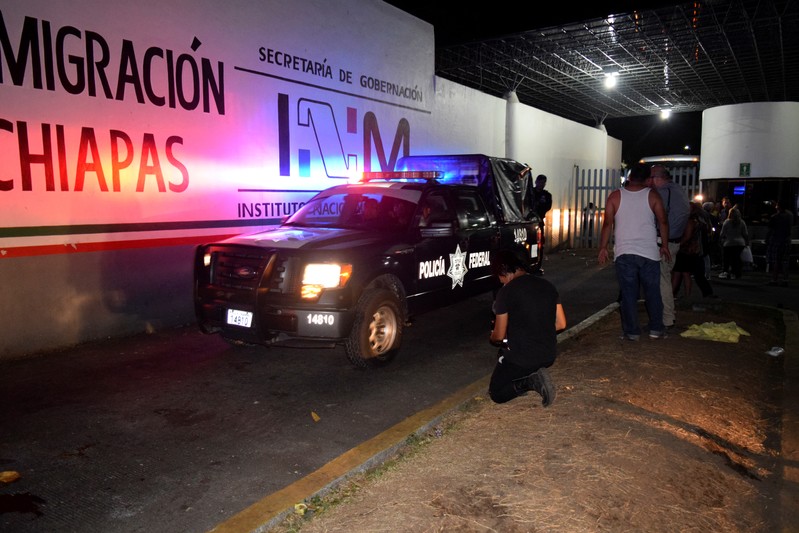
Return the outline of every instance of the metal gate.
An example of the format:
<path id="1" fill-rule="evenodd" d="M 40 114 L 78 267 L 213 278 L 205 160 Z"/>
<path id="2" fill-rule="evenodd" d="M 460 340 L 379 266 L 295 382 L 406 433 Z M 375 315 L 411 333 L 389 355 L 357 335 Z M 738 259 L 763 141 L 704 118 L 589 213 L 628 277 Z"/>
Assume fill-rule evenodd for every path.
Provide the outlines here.
<path id="1" fill-rule="evenodd" d="M 604 216 L 606 199 L 611 192 L 621 186 L 623 174 L 619 169 L 582 169 L 574 166 L 574 200 L 571 211 L 568 246 L 575 248 L 599 248 L 601 227 Z M 668 168 L 674 182 L 682 186 L 691 200 L 700 192 L 697 166 L 690 167 L 672 167 Z"/>
<path id="2" fill-rule="evenodd" d="M 698 166 L 691 166 L 689 167 L 668 167 L 669 172 L 672 176 L 672 180 L 682 186 L 690 200 L 693 200 L 700 192 L 700 184 L 698 178 Z"/>
<path id="3" fill-rule="evenodd" d="M 574 170 L 575 195 L 572 210 L 572 226 L 569 231 L 572 236 L 570 246 L 576 248 L 599 248 L 600 234 L 606 200 L 610 192 L 621 187 L 621 171 L 614 169 L 581 169 L 575 165 Z"/>

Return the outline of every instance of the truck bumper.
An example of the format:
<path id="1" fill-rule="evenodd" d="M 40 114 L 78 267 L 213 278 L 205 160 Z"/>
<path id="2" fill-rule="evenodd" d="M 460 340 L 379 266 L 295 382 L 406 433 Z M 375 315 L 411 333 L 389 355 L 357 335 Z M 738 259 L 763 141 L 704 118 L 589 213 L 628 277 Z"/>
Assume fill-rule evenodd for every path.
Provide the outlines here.
<path id="1" fill-rule="evenodd" d="M 198 322 L 200 329 L 205 333 L 217 333 L 228 338 L 256 344 L 292 344 L 296 345 L 315 344 L 336 344 L 345 339 L 348 335 L 353 323 L 353 312 L 349 310 L 298 308 L 271 308 L 256 310 L 249 306 L 221 303 L 199 304 L 197 308 Z M 233 320 L 228 313 L 232 310 L 236 316 L 248 315 L 251 321 Z"/>

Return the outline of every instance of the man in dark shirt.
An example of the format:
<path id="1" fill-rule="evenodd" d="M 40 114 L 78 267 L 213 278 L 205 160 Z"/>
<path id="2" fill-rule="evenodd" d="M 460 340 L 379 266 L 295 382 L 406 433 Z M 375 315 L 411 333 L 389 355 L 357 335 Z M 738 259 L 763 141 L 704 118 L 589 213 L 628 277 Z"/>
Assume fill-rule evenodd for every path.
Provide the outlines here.
<path id="1" fill-rule="evenodd" d="M 769 220 L 766 238 L 766 252 L 768 265 L 771 275 L 770 285 L 787 286 L 787 278 L 792 239 L 793 215 L 788 206 L 792 205 L 788 198 L 777 202 L 777 211 Z"/>
<path id="2" fill-rule="evenodd" d="M 671 328 L 675 321 L 675 308 L 672 281 L 672 273 L 682 237 L 685 230 L 690 212 L 690 201 L 682 186 L 674 182 L 668 170 L 662 165 L 652 165 L 647 185 L 656 188 L 657 192 L 661 195 L 668 220 L 669 234 L 666 236 L 658 234 L 658 238 L 664 243 L 668 243 L 669 257 L 663 256 L 661 260 L 661 267 L 660 288 L 663 307 L 663 323 L 666 328 Z"/>
<path id="3" fill-rule="evenodd" d="M 540 174 L 536 177 L 534 186 L 532 190 L 532 209 L 539 219 L 540 237 L 540 251 L 542 255 L 541 259 L 543 265 L 543 254 L 546 243 L 545 218 L 547 213 L 552 207 L 552 196 L 550 192 L 545 189 L 547 181 L 547 175 Z M 544 271 L 541 267 L 537 273 L 543 275 Z"/>
<path id="4" fill-rule="evenodd" d="M 542 225 L 544 224 L 545 216 L 552 206 L 552 196 L 550 192 L 545 189 L 547 181 L 546 175 L 541 174 L 536 177 L 534 189 L 534 194 L 533 207 L 540 220 Z"/>
<path id="5" fill-rule="evenodd" d="M 557 352 L 557 332 L 566 328 L 566 318 L 556 287 L 543 278 L 529 275 L 519 257 L 511 251 L 506 250 L 492 254 L 491 263 L 492 271 L 503 285 L 498 292 L 494 303 L 495 323 L 490 338 L 491 344 L 501 346 L 489 387 L 489 395 L 495 403 L 505 403 L 531 390 L 540 393 L 544 407 L 551 405 L 555 398 L 556 392 L 547 368 L 554 363 Z"/>

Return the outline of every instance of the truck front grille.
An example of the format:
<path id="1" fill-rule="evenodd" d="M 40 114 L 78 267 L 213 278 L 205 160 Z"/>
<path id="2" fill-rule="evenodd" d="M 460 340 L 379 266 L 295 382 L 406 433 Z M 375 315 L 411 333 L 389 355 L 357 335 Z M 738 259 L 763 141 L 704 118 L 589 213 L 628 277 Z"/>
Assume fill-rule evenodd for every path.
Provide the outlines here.
<path id="1" fill-rule="evenodd" d="M 281 260 L 276 252 L 271 250 L 212 249 L 212 284 L 221 287 L 239 290 L 255 291 L 260 287 L 276 292 L 283 292 L 285 273 L 285 261 Z"/>

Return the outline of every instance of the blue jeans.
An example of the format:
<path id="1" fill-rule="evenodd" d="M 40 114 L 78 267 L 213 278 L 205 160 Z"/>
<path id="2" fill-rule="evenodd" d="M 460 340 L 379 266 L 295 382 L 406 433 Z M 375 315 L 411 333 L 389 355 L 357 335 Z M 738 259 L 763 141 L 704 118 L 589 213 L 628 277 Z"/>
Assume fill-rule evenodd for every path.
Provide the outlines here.
<path id="1" fill-rule="evenodd" d="M 621 295 L 620 308 L 623 333 L 627 335 L 640 335 L 641 331 L 638 319 L 638 301 L 642 288 L 644 293 L 645 304 L 649 319 L 649 332 L 660 332 L 664 331 L 663 318 L 663 305 L 660 290 L 660 262 L 631 254 L 625 254 L 616 257 L 614 262 Z"/>

